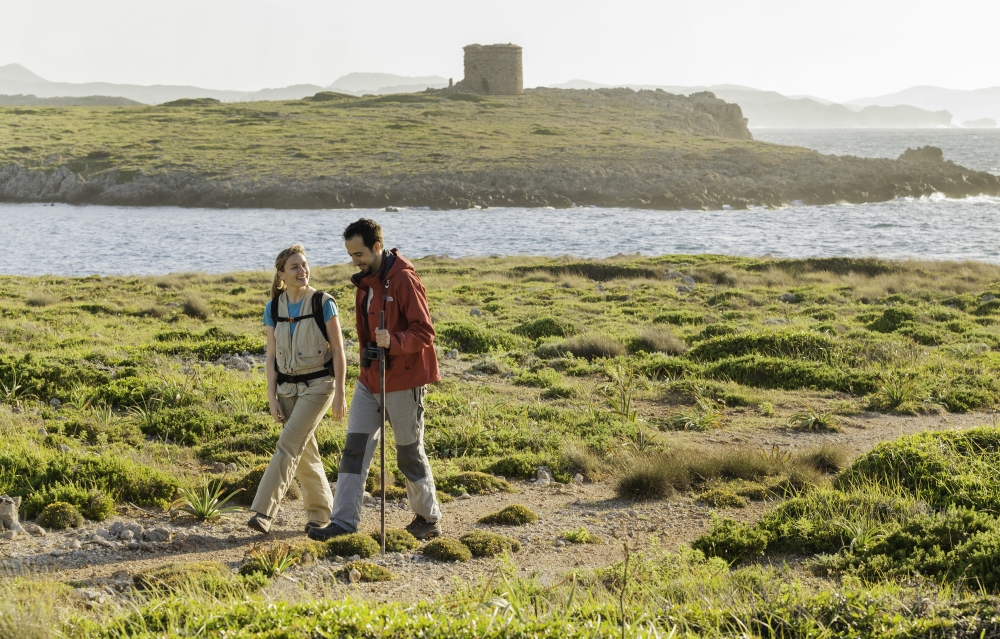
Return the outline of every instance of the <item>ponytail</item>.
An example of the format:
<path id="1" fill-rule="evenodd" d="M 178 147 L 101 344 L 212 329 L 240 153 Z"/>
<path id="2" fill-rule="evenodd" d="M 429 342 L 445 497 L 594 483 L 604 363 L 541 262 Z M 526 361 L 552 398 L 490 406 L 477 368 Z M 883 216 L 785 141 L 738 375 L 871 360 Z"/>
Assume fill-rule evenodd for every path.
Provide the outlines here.
<path id="1" fill-rule="evenodd" d="M 286 288 L 284 281 L 281 278 L 281 273 L 284 269 L 287 261 L 292 255 L 299 254 L 305 256 L 305 247 L 301 244 L 297 243 L 281 251 L 275 259 L 275 266 L 276 272 L 273 279 L 271 289 L 271 299 L 275 297 Z"/>

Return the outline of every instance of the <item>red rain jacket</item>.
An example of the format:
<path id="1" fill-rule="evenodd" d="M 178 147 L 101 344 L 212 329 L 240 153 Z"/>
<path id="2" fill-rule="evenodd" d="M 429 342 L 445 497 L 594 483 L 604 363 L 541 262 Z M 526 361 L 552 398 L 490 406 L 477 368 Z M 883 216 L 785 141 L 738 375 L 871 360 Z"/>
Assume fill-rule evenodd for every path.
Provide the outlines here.
<path id="1" fill-rule="evenodd" d="M 441 381 L 434 345 L 435 334 L 427 303 L 425 289 L 412 264 L 398 253 L 395 248 L 383 258 L 383 272 L 386 260 L 394 259 L 385 273 L 375 273 L 365 276 L 359 273 L 351 278 L 356 287 L 356 325 L 360 349 L 368 342 L 375 342 L 375 332 L 379 325 L 379 312 L 384 309 L 386 326 L 391 335 L 388 355 L 385 388 L 386 392 L 405 390 Z M 373 393 L 379 393 L 379 370 L 377 361 L 360 369 L 360 382 Z M 370 288 L 373 292 L 367 311 L 367 333 L 365 325 L 365 297 Z"/>

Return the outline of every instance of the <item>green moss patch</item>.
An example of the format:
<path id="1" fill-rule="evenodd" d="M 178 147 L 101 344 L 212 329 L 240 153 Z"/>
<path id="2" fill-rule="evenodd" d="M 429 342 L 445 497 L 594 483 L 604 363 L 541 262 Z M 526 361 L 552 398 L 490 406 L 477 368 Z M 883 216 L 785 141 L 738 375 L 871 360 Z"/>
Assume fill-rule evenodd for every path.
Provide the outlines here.
<path id="1" fill-rule="evenodd" d="M 391 581 L 396 578 L 392 572 L 381 566 L 365 561 L 352 561 L 336 571 L 336 576 L 346 581 L 350 582 L 351 578 L 351 572 L 356 570 L 358 574 L 357 579 L 360 582 L 365 583 Z"/>
<path id="2" fill-rule="evenodd" d="M 351 557 L 356 555 L 362 558 L 369 558 L 381 552 L 381 546 L 371 536 L 360 533 L 354 533 L 335 537 L 325 542 L 326 546 L 326 556 L 331 557 L 337 556 L 344 557 Z"/>
<path id="3" fill-rule="evenodd" d="M 534 522 L 538 520 L 538 515 L 524 505 L 517 504 L 513 504 L 493 513 L 482 517 L 479 522 L 485 524 L 511 526 L 525 525 Z"/>
<path id="4" fill-rule="evenodd" d="M 518 541 L 502 535 L 486 531 L 476 530 L 461 536 L 459 541 L 467 547 L 474 557 L 490 557 L 507 552 L 520 552 L 521 546 Z"/>
<path id="5" fill-rule="evenodd" d="M 457 540 L 443 537 L 434 540 L 425 546 L 422 551 L 422 554 L 432 559 L 449 562 L 464 562 L 472 559 L 472 553 L 464 544 Z"/>
<path id="6" fill-rule="evenodd" d="M 417 548 L 420 542 L 410 533 L 404 529 L 386 529 L 386 552 L 405 552 Z M 379 531 L 371 532 L 371 536 L 381 550 L 381 535 Z"/>

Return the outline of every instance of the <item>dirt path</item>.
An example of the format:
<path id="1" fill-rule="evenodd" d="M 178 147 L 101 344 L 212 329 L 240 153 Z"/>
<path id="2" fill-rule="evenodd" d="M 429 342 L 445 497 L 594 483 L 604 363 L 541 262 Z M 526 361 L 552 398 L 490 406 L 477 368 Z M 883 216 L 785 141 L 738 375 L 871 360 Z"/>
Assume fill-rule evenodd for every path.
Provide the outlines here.
<path id="1" fill-rule="evenodd" d="M 524 548 L 512 558 L 523 574 L 539 573 L 543 579 L 556 579 L 572 569 L 604 567 L 622 556 L 622 540 L 641 550 L 655 537 L 662 548 L 672 549 L 689 542 L 707 529 L 713 509 L 684 496 L 665 501 L 636 503 L 615 499 L 612 483 L 539 487 L 530 482 L 514 481 L 517 492 L 463 498 L 443 506 L 445 536 L 456 537 L 476 528 L 486 528 L 518 539 Z M 253 543 L 269 539 L 247 530 L 244 516 L 232 515 L 210 526 L 170 519 L 167 515 L 128 508 L 111 520 L 65 532 L 51 532 L 42 537 L 23 535 L 12 541 L 0 541 L 0 566 L 7 572 L 45 573 L 48 578 L 73 582 L 111 597 L 137 573 L 170 562 L 221 561 L 236 569 Z M 747 446 L 762 449 L 803 449 L 825 442 L 841 445 L 858 455 L 880 442 L 924 430 L 961 429 L 995 423 L 990 414 L 901 416 L 867 414 L 841 420 L 842 433 L 803 433 L 776 425 L 747 431 L 723 430 L 701 433 L 667 433 L 668 441 L 715 446 Z M 398 576 L 392 582 L 347 586 L 331 576 L 340 564 L 331 560 L 296 568 L 267 588 L 273 591 L 292 591 L 304 586 L 310 593 L 330 596 L 350 592 L 377 600 L 409 600 L 432 597 L 487 578 L 495 565 L 494 559 L 475 559 L 466 563 L 449 564 L 426 560 L 419 553 L 375 558 Z M 539 514 L 539 521 L 521 528 L 487 527 L 477 523 L 478 518 L 513 503 L 524 504 Z M 273 537 L 278 540 L 300 540 L 305 519 L 299 502 L 286 502 L 275 524 Z M 165 539 L 140 543 L 101 539 L 99 530 L 108 530 L 115 521 L 141 525 L 148 535 Z M 583 526 L 605 540 L 600 544 L 572 544 L 558 541 L 562 532 Z M 412 517 L 404 503 L 391 503 L 386 511 L 389 528 L 402 528 Z M 757 519 L 771 504 L 755 502 L 745 509 L 725 509 L 724 514 L 743 520 Z M 378 530 L 378 506 L 365 506 L 362 532 Z"/>

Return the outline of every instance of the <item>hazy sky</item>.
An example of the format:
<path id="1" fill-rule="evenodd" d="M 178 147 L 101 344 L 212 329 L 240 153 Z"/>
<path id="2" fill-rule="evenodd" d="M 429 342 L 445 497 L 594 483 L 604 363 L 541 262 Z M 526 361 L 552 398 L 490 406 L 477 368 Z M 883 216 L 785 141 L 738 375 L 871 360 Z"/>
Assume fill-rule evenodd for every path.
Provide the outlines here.
<path id="1" fill-rule="evenodd" d="M 376 2 L 229 0 L 0 0 L 0 65 L 18 62 L 51 81 L 102 81 L 138 84 L 187 84 L 211 88 L 248 90 L 302 83 L 326 85 L 345 73 L 360 71 L 462 78 L 462 45 L 512 42 L 523 46 L 525 86 L 538 86 L 580 78 L 601 82 L 688 85 L 730 83 L 842 100 L 892 92 L 920 84 L 969 89 L 1000 85 L 1000 56 L 996 48 L 999 0 L 824 0 L 613 0 L 486 0 L 381 0 Z"/>

